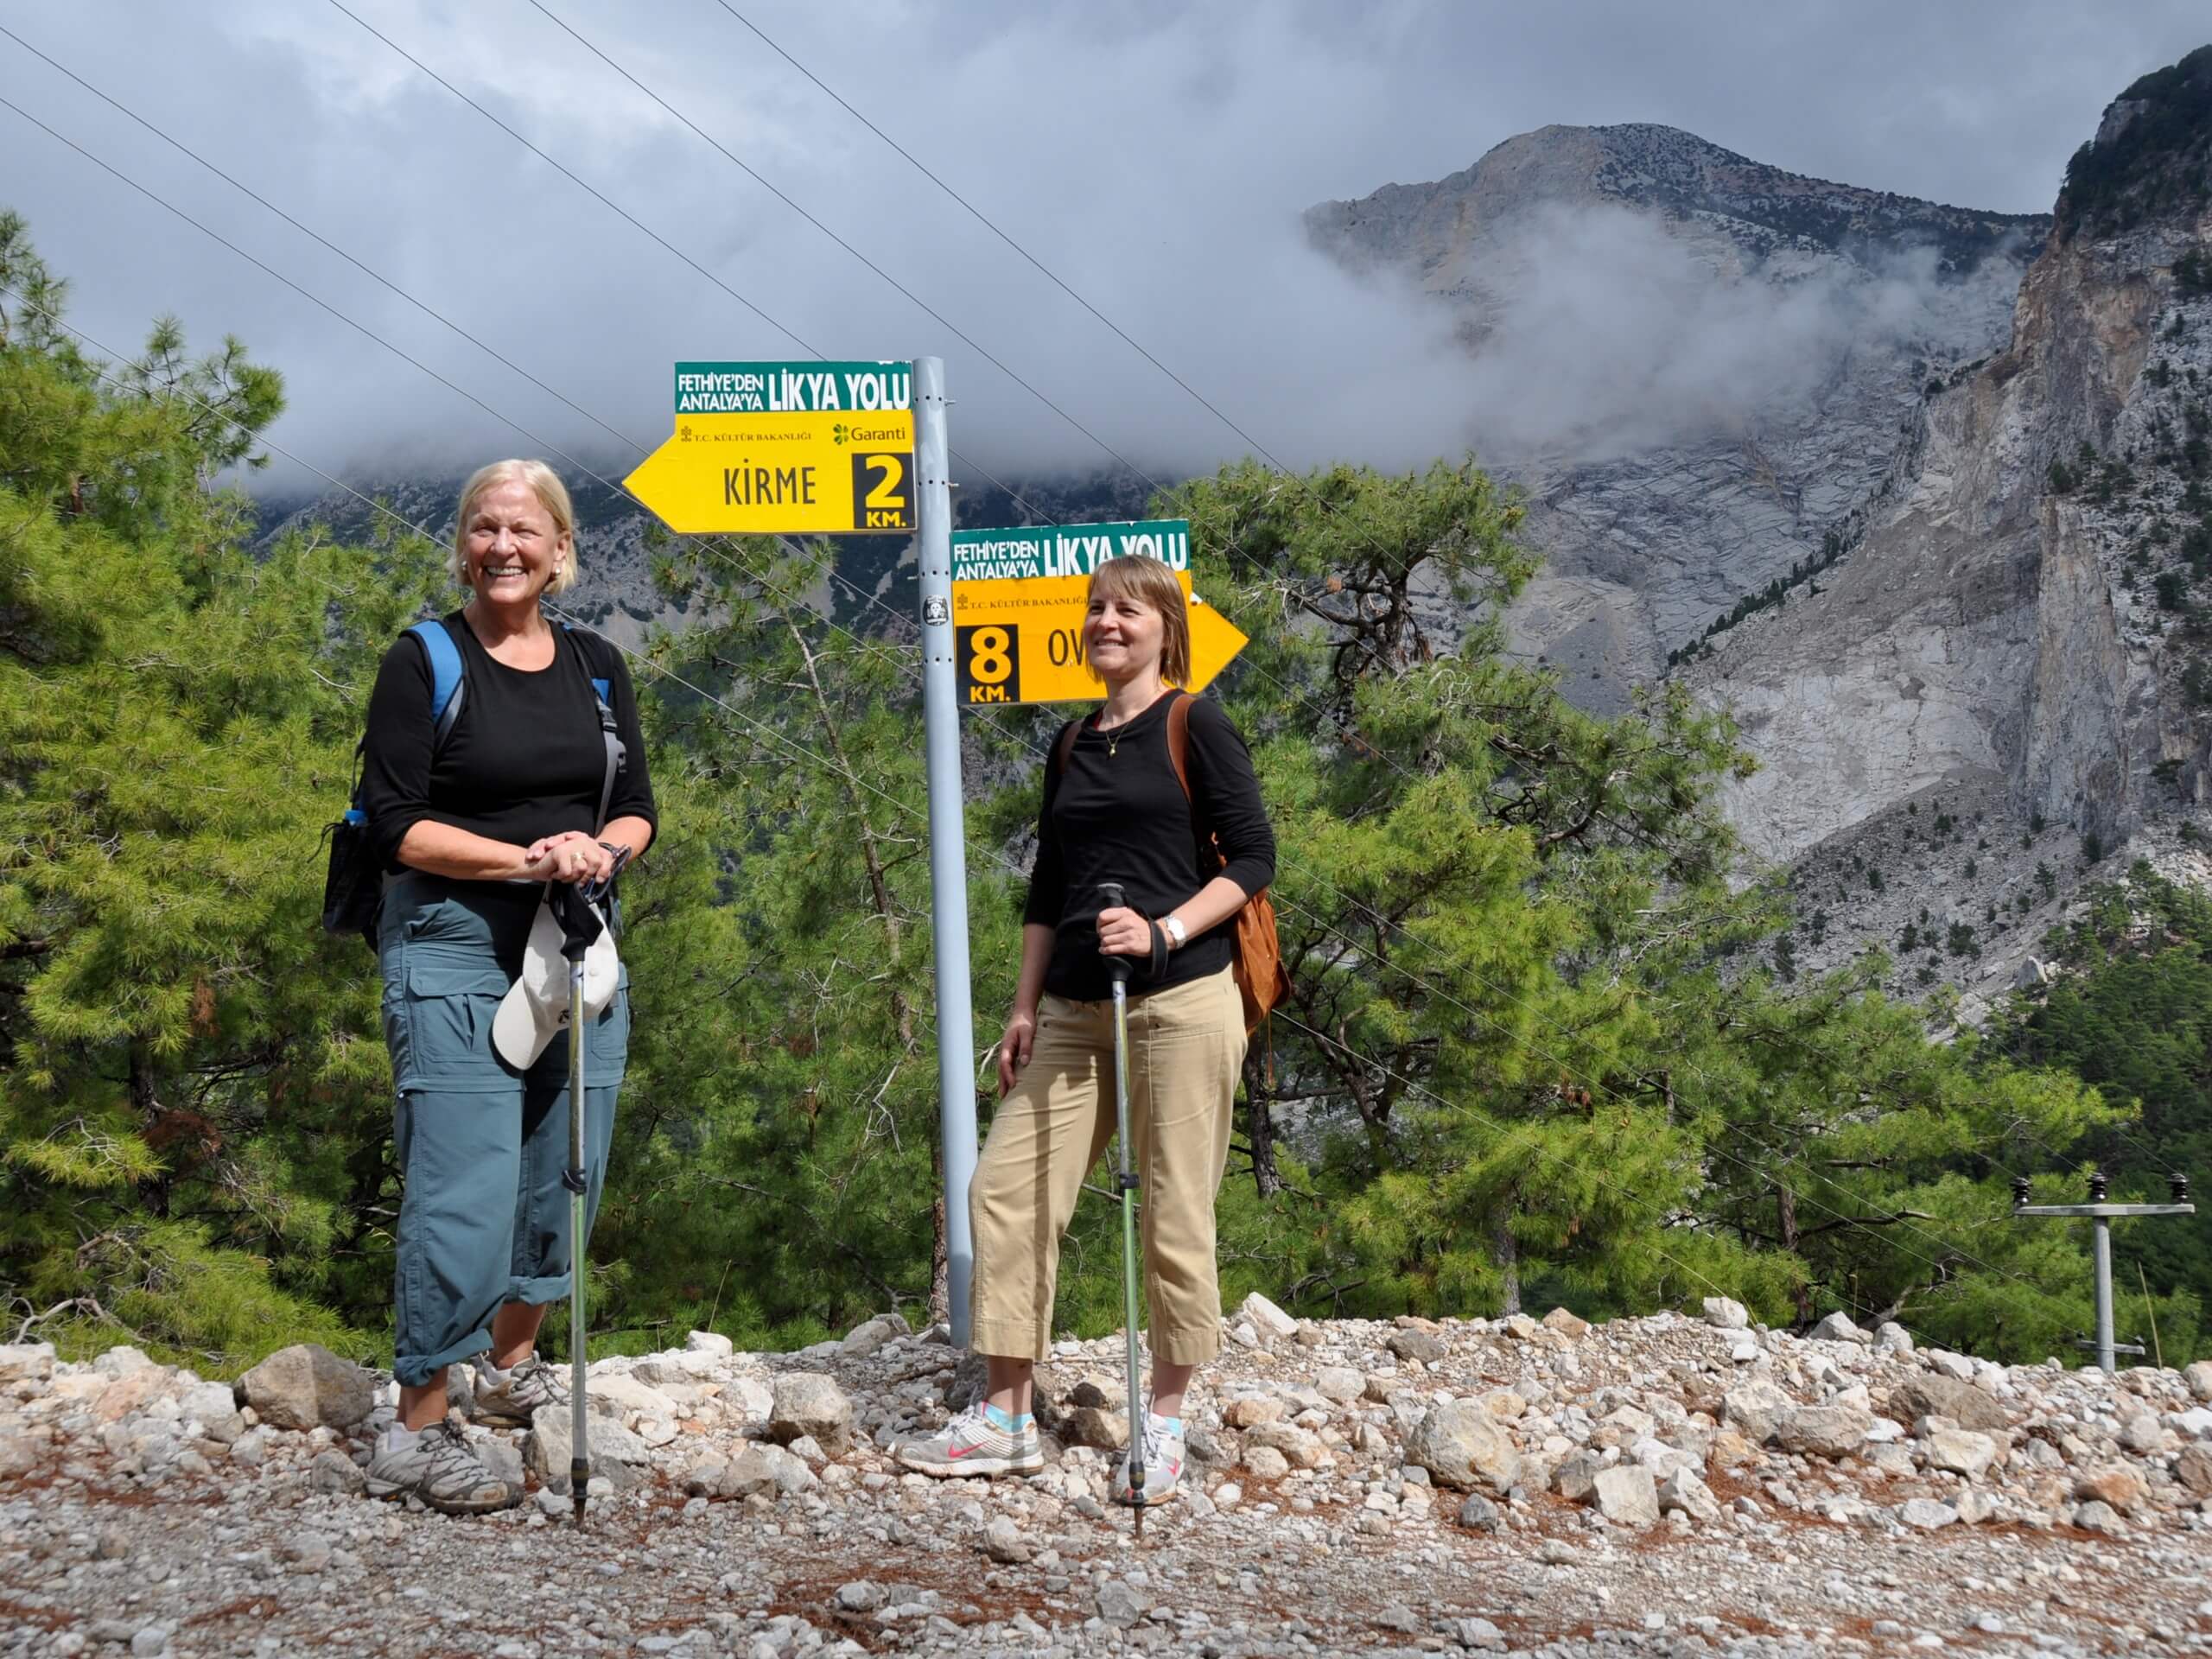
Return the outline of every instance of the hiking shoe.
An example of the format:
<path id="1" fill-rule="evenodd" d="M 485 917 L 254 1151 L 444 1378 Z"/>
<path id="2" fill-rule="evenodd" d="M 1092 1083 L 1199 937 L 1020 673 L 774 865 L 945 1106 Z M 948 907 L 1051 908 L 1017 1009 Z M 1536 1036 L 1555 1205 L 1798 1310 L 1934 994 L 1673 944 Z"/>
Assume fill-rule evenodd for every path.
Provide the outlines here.
<path id="1" fill-rule="evenodd" d="M 421 1431 L 408 1445 L 396 1446 L 381 1435 L 366 1472 L 365 1491 L 369 1496 L 392 1500 L 416 1496 L 429 1508 L 451 1515 L 479 1514 L 508 1508 L 522 1496 L 489 1471 L 454 1424 L 442 1420 Z"/>
<path id="2" fill-rule="evenodd" d="M 533 1353 L 504 1373 L 490 1364 L 486 1357 L 480 1356 L 476 1360 L 473 1419 L 482 1425 L 505 1427 L 529 1427 L 536 1409 L 547 1405 L 566 1406 L 569 1394 L 558 1370 Z"/>
<path id="3" fill-rule="evenodd" d="M 937 1477 L 988 1477 L 1012 1474 L 1027 1475 L 1040 1472 L 1046 1464 L 1041 1440 L 1034 1422 L 1013 1433 L 998 1428 L 988 1421 L 981 1404 L 958 1414 L 938 1434 L 907 1441 L 897 1449 L 897 1461 L 910 1470 Z"/>
<path id="4" fill-rule="evenodd" d="M 1144 1432 L 1144 1472 L 1143 1503 L 1147 1506 L 1166 1503 L 1176 1497 L 1185 1458 L 1185 1436 L 1179 1421 L 1171 1427 L 1169 1421 L 1147 1413 Z M 1136 1497 L 1130 1486 L 1130 1453 L 1125 1450 L 1117 1462 L 1110 1488 L 1115 1502 L 1134 1505 Z"/>

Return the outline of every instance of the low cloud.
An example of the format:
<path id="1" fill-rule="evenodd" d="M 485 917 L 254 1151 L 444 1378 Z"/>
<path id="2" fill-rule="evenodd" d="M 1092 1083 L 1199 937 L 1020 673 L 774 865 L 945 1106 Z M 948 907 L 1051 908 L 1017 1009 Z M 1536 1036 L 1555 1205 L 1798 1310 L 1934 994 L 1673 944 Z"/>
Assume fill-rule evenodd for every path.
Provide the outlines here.
<path id="1" fill-rule="evenodd" d="M 709 1 L 546 0 L 549 6 L 976 342 L 931 319 L 522 0 L 347 0 L 372 22 L 712 274 L 702 276 L 332 9 L 287 0 L 75 1 L 10 26 L 475 335 L 560 396 L 486 356 L 13 46 L 0 41 L 10 97 L 499 411 L 475 407 L 3 111 L 10 166 L 1 192 L 75 291 L 73 319 L 113 346 L 132 347 L 155 314 L 174 311 L 204 345 L 233 332 L 289 377 L 289 408 L 270 437 L 332 473 L 460 472 L 487 454 L 563 451 L 611 474 L 669 433 L 668 365 L 677 358 L 945 357 L 957 448 L 1000 474 L 1111 467 L 1103 444 L 1160 477 L 1243 454 L 1248 446 Z M 1747 72 L 1731 24 L 1664 17 L 1628 0 L 1526 16 L 1401 0 L 1349 11 L 1313 0 L 1260 0 L 1234 8 L 863 0 L 833 10 L 780 0 L 739 6 L 1277 456 L 1294 466 L 1344 457 L 1401 467 L 1464 449 L 1646 443 L 1669 410 L 1724 424 L 1781 389 L 1885 289 L 1805 296 L 1700 283 L 1649 226 L 1592 219 L 1548 231 L 1482 357 L 1470 365 L 1447 310 L 1345 273 L 1307 245 L 1298 216 L 1310 203 L 1453 171 L 1510 135 L 1551 121 L 1665 120 L 1796 170 L 2008 209 L 2044 207 L 2066 151 L 2118 86 L 2173 55 L 2190 9 L 2156 0 L 2126 26 L 2038 0 L 1998 44 L 1940 10 L 1870 0 L 1880 15 L 1796 24 L 1790 55 L 1839 66 L 1815 86 Z M 983 360 L 991 352 L 1096 435 L 1079 433 Z M 1876 79 L 1910 116 L 1869 117 L 1861 89 Z M 2034 92 L 1960 104 L 1946 89 L 2018 83 Z M 2060 64 L 2063 84 L 2020 81 L 2027 66 Z M 270 484 L 321 487 L 279 464 Z"/>
<path id="2" fill-rule="evenodd" d="M 2018 279 L 2018 268 L 1999 260 L 1964 277 L 1939 278 L 1933 251 L 1910 252 L 1867 265 L 1789 251 L 1746 272 L 1731 268 L 1718 239 L 1672 235 L 1662 220 L 1624 209 L 1602 207 L 1535 213 L 1471 272 L 1480 334 L 1461 391 L 1484 454 L 1505 465 L 1525 461 L 1588 461 L 1804 419 L 1822 388 L 1849 372 L 1854 353 L 1904 346 L 1942 354 L 1961 315 L 2001 309 Z"/>

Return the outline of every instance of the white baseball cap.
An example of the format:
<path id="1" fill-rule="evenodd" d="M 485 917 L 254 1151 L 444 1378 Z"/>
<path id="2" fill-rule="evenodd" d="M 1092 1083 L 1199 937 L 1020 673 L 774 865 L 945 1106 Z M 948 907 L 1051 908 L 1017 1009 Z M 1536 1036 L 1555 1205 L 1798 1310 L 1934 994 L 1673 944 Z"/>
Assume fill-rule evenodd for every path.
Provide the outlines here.
<path id="1" fill-rule="evenodd" d="M 493 1042 L 498 1054 L 519 1071 L 527 1071 L 567 1027 L 570 1008 L 569 964 L 563 954 L 563 930 L 548 906 L 539 906 L 526 945 L 520 974 L 498 1007 L 493 1027 Z M 612 1003 L 620 984 L 620 963 L 611 930 L 602 929 L 587 950 L 583 961 L 583 1014 L 586 1020 L 594 1019 Z"/>

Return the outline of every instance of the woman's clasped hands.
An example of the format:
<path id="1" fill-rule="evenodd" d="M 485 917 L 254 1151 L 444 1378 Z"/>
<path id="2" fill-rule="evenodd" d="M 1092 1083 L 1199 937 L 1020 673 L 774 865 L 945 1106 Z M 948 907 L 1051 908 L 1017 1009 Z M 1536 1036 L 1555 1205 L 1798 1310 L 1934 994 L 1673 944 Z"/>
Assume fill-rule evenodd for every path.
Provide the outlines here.
<path id="1" fill-rule="evenodd" d="M 615 855 L 591 835 L 579 831 L 567 831 L 537 840 L 525 849 L 524 876 L 528 880 L 557 881 L 575 885 L 587 885 L 606 880 L 613 872 Z"/>

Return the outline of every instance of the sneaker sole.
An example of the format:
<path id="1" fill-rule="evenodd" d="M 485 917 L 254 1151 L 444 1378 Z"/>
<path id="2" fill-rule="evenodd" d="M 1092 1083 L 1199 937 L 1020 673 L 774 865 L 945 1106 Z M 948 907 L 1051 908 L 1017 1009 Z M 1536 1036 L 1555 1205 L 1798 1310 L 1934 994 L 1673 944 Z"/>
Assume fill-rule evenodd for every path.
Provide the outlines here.
<path id="1" fill-rule="evenodd" d="M 365 1491 L 368 1497 L 387 1502 L 401 1501 L 410 1496 L 418 1497 L 426 1506 L 442 1514 L 462 1516 L 491 1513 L 514 1506 L 519 1500 L 519 1494 L 508 1494 L 503 1486 L 501 1497 L 497 1501 L 436 1499 L 421 1492 L 413 1484 L 371 1480 L 365 1483 Z"/>
<path id="2" fill-rule="evenodd" d="M 914 1472 L 945 1478 L 988 1478 L 1009 1475 L 1028 1476 L 1042 1472 L 1046 1463 L 1041 1454 L 1032 1459 L 974 1458 L 955 1463 L 939 1464 L 899 1459 L 900 1466 Z"/>
<path id="3" fill-rule="evenodd" d="M 1147 1497 L 1141 1507 L 1147 1509 L 1158 1508 L 1173 1501 L 1180 1495 L 1179 1484 L 1160 1495 Z M 1140 1507 L 1128 1494 L 1116 1494 L 1112 1501 L 1121 1506 L 1132 1509 Z"/>
<path id="4" fill-rule="evenodd" d="M 532 1427 L 534 1413 L 527 1414 L 507 1409 L 472 1406 L 467 1414 L 468 1420 L 479 1427 L 514 1427 L 519 1428 Z M 564 1401 L 553 1401 L 545 1403 L 565 1408 L 568 1402 Z"/>

